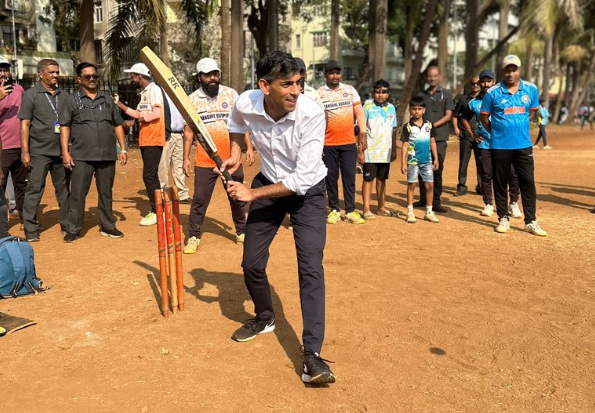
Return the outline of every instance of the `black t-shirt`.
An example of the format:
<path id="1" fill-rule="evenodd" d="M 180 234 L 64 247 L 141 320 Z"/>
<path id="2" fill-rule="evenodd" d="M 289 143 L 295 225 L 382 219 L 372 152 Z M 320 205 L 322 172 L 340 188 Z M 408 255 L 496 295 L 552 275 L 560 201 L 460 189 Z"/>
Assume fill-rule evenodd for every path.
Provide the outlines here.
<path id="1" fill-rule="evenodd" d="M 472 94 L 463 95 L 457 100 L 453 114 L 453 117 L 458 117 L 460 134 L 459 138 L 462 139 L 472 140 L 472 136 L 469 136 L 465 128 L 461 125 L 460 121 L 463 119 L 467 120 L 471 125 L 472 129 L 476 129 L 476 119 L 474 119 L 474 113 L 469 109 L 468 105 L 470 101 L 474 99 L 474 97 Z"/>

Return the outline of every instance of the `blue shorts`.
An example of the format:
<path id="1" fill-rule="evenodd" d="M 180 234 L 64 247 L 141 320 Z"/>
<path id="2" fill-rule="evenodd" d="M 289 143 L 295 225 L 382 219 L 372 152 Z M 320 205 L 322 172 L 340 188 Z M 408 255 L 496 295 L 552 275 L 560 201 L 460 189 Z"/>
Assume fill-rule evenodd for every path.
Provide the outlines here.
<path id="1" fill-rule="evenodd" d="M 421 178 L 423 182 L 433 182 L 433 163 L 424 163 L 422 164 L 408 165 L 407 170 L 407 179 L 408 183 L 414 183 L 418 181 L 418 177 L 422 177 Z"/>

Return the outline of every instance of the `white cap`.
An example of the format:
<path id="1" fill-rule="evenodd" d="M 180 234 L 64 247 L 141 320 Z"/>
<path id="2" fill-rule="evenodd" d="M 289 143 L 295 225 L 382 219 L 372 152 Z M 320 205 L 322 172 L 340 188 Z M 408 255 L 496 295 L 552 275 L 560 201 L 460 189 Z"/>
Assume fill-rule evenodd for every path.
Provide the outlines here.
<path id="1" fill-rule="evenodd" d="M 502 68 L 506 68 L 509 65 L 514 65 L 518 67 L 521 67 L 521 62 L 519 57 L 515 55 L 509 55 L 505 57 L 504 58 L 502 62 Z"/>
<path id="2" fill-rule="evenodd" d="M 202 73 L 209 73 L 213 71 L 221 71 L 217 64 L 215 60 L 210 58 L 203 58 L 197 62 L 196 68 L 197 70 L 197 74 Z"/>
<path id="3" fill-rule="evenodd" d="M 7 60 L 4 56 L 0 56 L 0 65 L 8 65 L 12 67 L 12 65 L 9 60 Z"/>
<path id="4" fill-rule="evenodd" d="M 142 75 L 147 77 L 151 77 L 150 72 L 147 66 L 143 63 L 136 63 L 129 69 L 125 69 L 124 72 L 127 73 L 133 73 Z"/>

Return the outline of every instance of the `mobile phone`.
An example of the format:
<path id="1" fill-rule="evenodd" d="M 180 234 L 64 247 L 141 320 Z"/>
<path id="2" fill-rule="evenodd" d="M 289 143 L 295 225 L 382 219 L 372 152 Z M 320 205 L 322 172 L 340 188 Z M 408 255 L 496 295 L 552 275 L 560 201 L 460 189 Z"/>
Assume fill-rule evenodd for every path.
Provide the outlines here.
<path id="1" fill-rule="evenodd" d="M 4 86 L 12 86 L 13 83 L 13 79 L 11 78 L 6 78 L 6 77 L 2 79 L 4 82 Z"/>

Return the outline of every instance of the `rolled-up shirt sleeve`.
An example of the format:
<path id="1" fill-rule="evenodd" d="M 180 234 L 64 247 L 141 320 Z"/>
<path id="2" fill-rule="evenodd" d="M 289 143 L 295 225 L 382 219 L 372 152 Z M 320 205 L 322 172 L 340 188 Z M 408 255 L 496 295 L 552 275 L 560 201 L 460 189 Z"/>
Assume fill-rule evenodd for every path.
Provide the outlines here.
<path id="1" fill-rule="evenodd" d="M 245 134 L 248 129 L 246 124 L 243 119 L 241 112 L 238 107 L 239 100 L 234 106 L 231 111 L 228 120 L 228 127 L 229 133 L 236 133 Z"/>
<path id="2" fill-rule="evenodd" d="M 326 125 L 324 113 L 320 111 L 320 114 L 312 118 L 308 125 L 305 126 L 301 132 L 300 141 L 295 171 L 284 178 L 281 182 L 290 190 L 299 195 L 304 195 L 312 187 L 317 184 L 318 168 L 324 168 L 324 164 L 320 161 L 322 157 Z"/>

